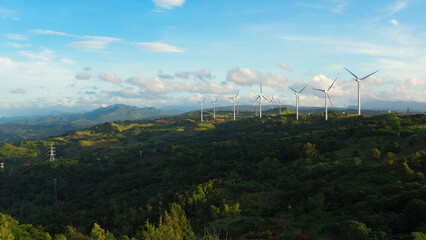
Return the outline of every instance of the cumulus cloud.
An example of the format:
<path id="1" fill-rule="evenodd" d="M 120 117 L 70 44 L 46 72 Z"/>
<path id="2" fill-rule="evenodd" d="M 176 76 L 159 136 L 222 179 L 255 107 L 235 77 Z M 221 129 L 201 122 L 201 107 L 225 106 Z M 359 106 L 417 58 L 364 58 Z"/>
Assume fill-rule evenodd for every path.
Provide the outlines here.
<path id="1" fill-rule="evenodd" d="M 21 88 L 16 88 L 18 89 L 14 89 L 10 90 L 10 93 L 15 94 L 24 94 L 27 92 L 25 90 Z"/>
<path id="2" fill-rule="evenodd" d="M 184 50 L 178 47 L 164 43 L 156 42 L 143 42 L 139 43 L 136 43 L 134 44 L 138 46 L 143 50 L 151 52 L 184 52 Z"/>
<path id="3" fill-rule="evenodd" d="M 185 71 L 175 72 L 175 77 L 177 78 L 181 78 L 185 79 L 194 78 L 200 80 L 204 80 L 213 79 L 214 77 L 209 69 L 203 69 L 205 70 L 193 71 Z"/>
<path id="4" fill-rule="evenodd" d="M 171 9 L 175 7 L 177 7 L 182 6 L 185 2 L 185 0 L 152 0 L 155 5 L 162 8 Z"/>
<path id="5" fill-rule="evenodd" d="M 277 66 L 290 72 L 292 72 L 292 70 L 287 63 L 279 63 Z"/>
<path id="6" fill-rule="evenodd" d="M 279 86 L 282 84 L 287 82 L 287 80 L 284 76 L 277 74 L 273 74 L 267 73 L 267 74 L 256 71 L 254 71 L 248 68 L 237 68 L 239 67 L 232 69 L 227 72 L 227 81 L 232 82 L 239 85 L 248 85 L 259 84 L 261 81 L 263 85 L 270 86 Z"/>
<path id="7" fill-rule="evenodd" d="M 75 75 L 75 79 L 80 80 L 87 80 L 91 78 L 91 75 L 89 73 L 85 72 L 80 72 L 82 73 L 79 73 Z"/>
<path id="8" fill-rule="evenodd" d="M 158 77 L 162 79 L 173 79 L 174 77 L 175 76 L 164 73 L 160 70 L 159 70 L 157 74 L 157 78 Z"/>
<path id="9" fill-rule="evenodd" d="M 413 77 L 400 81 L 395 80 L 392 84 L 391 87 L 377 92 L 376 97 L 382 100 L 393 101 L 400 100 L 407 101 L 411 101 L 424 102 L 424 96 L 426 96 L 426 80 L 416 77 Z"/>
<path id="10" fill-rule="evenodd" d="M 170 91 L 170 90 L 168 82 L 159 78 L 148 78 L 140 75 L 136 75 L 135 77 L 130 78 L 125 81 L 131 84 L 138 86 L 155 93 L 166 93 Z"/>
<path id="11" fill-rule="evenodd" d="M 27 36 L 19 34 L 13 34 L 8 33 L 4 34 L 0 34 L 3 36 L 11 40 L 27 40 Z"/>
<path id="12" fill-rule="evenodd" d="M 122 82 L 121 78 L 117 77 L 114 73 L 109 72 L 107 73 L 101 73 L 98 78 L 101 80 L 113 83 L 120 83 Z"/>

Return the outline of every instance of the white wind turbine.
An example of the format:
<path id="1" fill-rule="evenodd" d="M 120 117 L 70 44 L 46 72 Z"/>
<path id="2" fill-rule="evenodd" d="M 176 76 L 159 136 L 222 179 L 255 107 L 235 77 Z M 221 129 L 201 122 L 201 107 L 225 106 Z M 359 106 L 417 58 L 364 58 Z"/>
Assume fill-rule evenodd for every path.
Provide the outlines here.
<path id="1" fill-rule="evenodd" d="M 279 106 L 279 115 L 281 115 L 281 102 L 278 96 L 277 98 Z"/>
<path id="2" fill-rule="evenodd" d="M 205 100 L 205 97 L 203 100 L 199 102 L 201 107 L 201 122 L 203 122 L 203 108 Z"/>
<path id="3" fill-rule="evenodd" d="M 299 113 L 299 106 L 300 102 L 299 95 L 307 86 L 306 84 L 305 87 L 304 87 L 298 92 L 294 89 L 290 87 L 291 90 L 295 92 L 296 98 L 296 120 L 297 120 L 300 118 L 298 117 Z"/>
<path id="4" fill-rule="evenodd" d="M 213 116 L 215 120 L 216 112 L 217 103 L 217 99 L 216 97 L 215 101 L 211 102 L 213 103 L 213 111 L 214 115 Z"/>
<path id="5" fill-rule="evenodd" d="M 337 79 L 337 77 L 327 90 L 319 89 L 315 89 L 314 87 L 314 90 L 320 91 L 324 93 L 325 101 L 325 120 L 329 119 L 328 118 L 327 101 L 327 96 L 329 100 L 331 105 L 332 105 L 331 99 L 330 98 L 328 92 L 332 87 L 336 81 Z"/>
<path id="6" fill-rule="evenodd" d="M 361 111 L 360 94 L 360 81 L 365 79 L 369 77 L 379 71 L 379 70 L 376 71 L 362 78 L 359 78 L 354 74 L 346 68 L 344 69 L 349 72 L 349 73 L 355 77 L 355 81 L 357 81 L 358 91 L 358 115 L 361 115 Z"/>
<path id="7" fill-rule="evenodd" d="M 262 90 L 262 85 L 260 82 L 260 94 L 259 92 L 257 97 L 253 102 L 257 100 L 259 101 L 259 118 L 262 118 L 262 101 L 261 103 L 262 98 L 266 100 L 266 101 L 270 101 L 263 95 Z"/>
<path id="8" fill-rule="evenodd" d="M 271 108 L 273 111 L 274 107 L 274 96 L 273 94 L 270 101 L 269 101 L 271 104 Z"/>
<path id="9" fill-rule="evenodd" d="M 235 106 L 236 100 L 240 90 L 239 89 L 234 97 L 230 97 L 229 100 L 230 98 L 233 102 L 233 120 L 237 119 L 236 118 L 236 104 Z"/>

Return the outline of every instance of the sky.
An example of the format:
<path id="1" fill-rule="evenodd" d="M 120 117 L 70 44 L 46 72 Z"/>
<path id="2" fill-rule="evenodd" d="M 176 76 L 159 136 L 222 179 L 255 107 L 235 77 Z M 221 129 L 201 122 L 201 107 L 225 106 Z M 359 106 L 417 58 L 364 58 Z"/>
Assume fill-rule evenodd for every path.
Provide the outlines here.
<path id="1" fill-rule="evenodd" d="M 336 78 L 338 79 L 329 93 L 335 107 L 353 106 L 357 104 L 357 83 L 344 68 L 347 68 L 359 77 L 363 77 L 379 69 L 379 72 L 361 82 L 361 102 L 377 100 L 426 102 L 426 15 L 426 0 L 359 1 L 349 0 L 262 0 L 90 0 L 57 1 L 0 0 L 0 117 L 48 114 L 54 112 L 80 112 L 114 104 L 126 104 L 140 107 L 196 106 L 205 96 L 207 109 L 217 97 L 219 106 L 232 105 L 230 98 L 240 89 L 239 104 L 251 104 L 259 90 L 259 82 L 263 84 L 263 94 L 268 98 L 279 98 L 282 104 L 295 105 L 295 96 L 289 87 L 299 90 L 308 85 L 300 97 L 300 106 L 324 106 L 323 94 L 312 88 L 327 89 Z"/>

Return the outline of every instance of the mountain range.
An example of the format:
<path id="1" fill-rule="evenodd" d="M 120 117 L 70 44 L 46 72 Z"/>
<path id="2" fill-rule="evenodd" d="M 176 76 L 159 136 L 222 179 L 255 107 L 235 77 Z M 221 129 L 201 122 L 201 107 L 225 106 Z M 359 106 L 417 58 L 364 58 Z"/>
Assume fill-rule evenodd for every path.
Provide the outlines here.
<path id="1" fill-rule="evenodd" d="M 51 115 L 39 117 L 24 117 L 6 118 L 0 119 L 0 142 L 18 142 L 24 140 L 28 140 L 39 139 L 54 135 L 63 134 L 69 131 L 77 130 L 89 127 L 99 123 L 109 122 L 130 120 L 151 119 L 161 117 L 176 115 L 176 112 L 157 109 L 153 107 L 140 108 L 126 105 L 112 105 L 105 107 L 101 107 L 92 111 L 84 113 L 53 114 Z"/>

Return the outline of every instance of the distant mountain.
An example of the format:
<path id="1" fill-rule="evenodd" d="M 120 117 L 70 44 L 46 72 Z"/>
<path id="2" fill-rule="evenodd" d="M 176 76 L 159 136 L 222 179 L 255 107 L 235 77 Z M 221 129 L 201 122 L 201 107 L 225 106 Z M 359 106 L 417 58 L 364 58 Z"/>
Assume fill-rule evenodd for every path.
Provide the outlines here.
<path id="1" fill-rule="evenodd" d="M 105 107 L 101 107 L 90 112 L 84 113 L 54 114 L 41 117 L 29 117 L 25 118 L 21 117 L 17 118 L 18 121 L 12 121 L 14 118 L 8 118 L 0 119 L 0 142 L 18 142 L 24 140 L 42 139 L 49 136 L 62 134 L 72 130 L 78 130 L 101 123 L 106 122 L 146 119 L 151 119 L 160 117 L 176 115 L 176 112 L 162 110 L 151 107 L 141 108 L 125 105 L 113 105 Z"/>
<path id="2" fill-rule="evenodd" d="M 373 100 L 375 101 L 370 101 L 362 104 L 362 108 L 367 109 L 377 109 L 395 112 L 401 111 L 404 112 L 409 108 L 411 113 L 412 112 L 419 112 L 424 113 L 426 110 L 426 102 L 404 101 L 389 101 Z"/>

